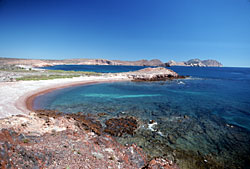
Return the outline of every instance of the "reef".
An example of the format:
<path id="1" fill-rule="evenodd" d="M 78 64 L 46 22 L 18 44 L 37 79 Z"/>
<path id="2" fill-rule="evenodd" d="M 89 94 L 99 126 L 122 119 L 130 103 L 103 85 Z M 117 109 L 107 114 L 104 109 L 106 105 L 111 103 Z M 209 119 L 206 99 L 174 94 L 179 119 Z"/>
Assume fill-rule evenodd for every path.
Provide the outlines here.
<path id="1" fill-rule="evenodd" d="M 103 130 L 107 133 L 111 134 L 113 136 L 122 136 L 124 134 L 128 134 L 133 135 L 135 130 L 137 129 L 138 125 L 137 120 L 133 117 L 123 117 L 121 118 L 112 118 L 108 120 L 105 122 L 106 126 L 107 127 Z"/>

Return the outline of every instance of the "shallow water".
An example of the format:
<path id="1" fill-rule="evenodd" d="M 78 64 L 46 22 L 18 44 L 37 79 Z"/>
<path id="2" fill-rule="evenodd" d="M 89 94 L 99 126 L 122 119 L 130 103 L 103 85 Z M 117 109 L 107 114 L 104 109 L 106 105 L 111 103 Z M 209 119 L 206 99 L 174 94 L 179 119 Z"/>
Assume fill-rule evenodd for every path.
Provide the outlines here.
<path id="1" fill-rule="evenodd" d="M 134 116 L 141 120 L 141 127 L 134 136 L 125 136 L 117 139 L 124 144 L 136 142 L 140 146 L 148 153 L 150 157 L 163 156 L 174 160 L 177 164 L 183 168 L 201 168 L 211 163 L 218 165 L 218 168 L 236 168 L 237 165 L 243 168 L 247 168 L 249 164 L 250 144 L 250 69 L 244 68 L 204 68 L 182 67 L 170 67 L 181 75 L 190 75 L 193 77 L 183 80 L 177 80 L 162 82 L 127 82 L 107 83 L 84 86 L 71 87 L 64 89 L 60 89 L 36 98 L 34 106 L 35 109 L 45 109 L 58 110 L 67 113 L 75 113 L 80 112 L 96 114 L 101 113 L 107 113 L 107 116 L 99 118 L 103 122 L 108 118 L 120 116 Z M 149 120 L 154 120 L 153 125 L 149 125 Z"/>

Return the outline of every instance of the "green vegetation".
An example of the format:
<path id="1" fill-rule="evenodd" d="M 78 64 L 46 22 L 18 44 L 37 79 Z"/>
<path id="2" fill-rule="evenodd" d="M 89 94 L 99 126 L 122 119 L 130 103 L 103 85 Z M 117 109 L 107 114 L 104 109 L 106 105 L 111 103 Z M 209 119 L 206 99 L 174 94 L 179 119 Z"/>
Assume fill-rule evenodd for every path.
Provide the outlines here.
<path id="1" fill-rule="evenodd" d="M 0 67 L 0 71 L 15 72 L 44 72 L 57 74 L 61 74 L 66 75 L 64 74 L 70 75 L 68 74 L 72 75 L 71 74 L 77 75 L 75 74 L 80 75 L 95 76 L 99 76 L 103 73 L 92 72 L 82 71 L 72 71 L 56 70 L 43 70 L 45 69 L 38 70 L 34 70 L 30 68 L 27 70 L 23 68 L 11 65 L 3 66 L 5 65 L 1 66 Z"/>
<path id="2" fill-rule="evenodd" d="M 23 143 L 29 143 L 29 139 L 23 139 Z"/>
<path id="3" fill-rule="evenodd" d="M 92 72 L 80 71 L 71 71 L 57 70 L 46 70 L 47 72 L 52 73 L 56 73 L 71 74 L 86 75 L 99 76 L 103 73 Z"/>
<path id="4" fill-rule="evenodd" d="M 10 68 L 6 67 L 8 68 L 0 68 L 0 71 L 13 72 L 18 72 L 16 73 L 21 72 L 38 72 L 38 71 L 30 69 L 28 70 L 21 68 Z"/>
<path id="5" fill-rule="evenodd" d="M 1 66 L 0 64 L 0 71 L 1 71 L 8 74 L 9 73 L 14 73 L 13 76 L 16 76 L 13 78 L 17 81 L 21 81 L 40 80 L 48 80 L 52 79 L 69 78 L 84 76 L 100 76 L 104 73 L 91 72 L 79 71 L 73 71 L 55 70 L 43 70 L 45 69 L 37 70 L 31 70 L 33 69 L 26 70 L 26 69 L 10 65 L 5 65 Z M 10 75 L 12 76 L 12 74 Z M 17 77 L 19 78 L 16 78 Z"/>
<path id="6" fill-rule="evenodd" d="M 18 81 L 22 81 L 37 80 L 49 80 L 54 79 L 67 78 L 80 77 L 80 75 L 47 75 L 49 76 L 45 75 L 35 75 L 33 76 L 26 76 L 18 78 L 15 79 Z"/>

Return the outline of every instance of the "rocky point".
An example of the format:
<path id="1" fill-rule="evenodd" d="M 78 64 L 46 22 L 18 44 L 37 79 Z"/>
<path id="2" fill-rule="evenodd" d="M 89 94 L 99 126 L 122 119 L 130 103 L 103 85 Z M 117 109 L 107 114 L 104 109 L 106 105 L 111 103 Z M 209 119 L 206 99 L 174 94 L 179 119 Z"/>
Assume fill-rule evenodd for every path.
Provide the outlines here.
<path id="1" fill-rule="evenodd" d="M 129 78 L 133 80 L 131 81 L 162 81 L 176 79 L 185 78 L 185 76 L 181 76 L 177 74 L 177 73 L 172 70 L 162 67 L 157 67 L 155 68 L 147 68 L 132 72 L 130 72 L 126 73 Z"/>

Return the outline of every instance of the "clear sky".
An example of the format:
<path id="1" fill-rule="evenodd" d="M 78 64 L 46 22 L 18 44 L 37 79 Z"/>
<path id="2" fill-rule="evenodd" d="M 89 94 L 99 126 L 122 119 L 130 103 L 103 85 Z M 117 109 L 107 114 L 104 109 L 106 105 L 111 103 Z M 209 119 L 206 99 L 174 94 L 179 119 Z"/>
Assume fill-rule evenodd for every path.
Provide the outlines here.
<path id="1" fill-rule="evenodd" d="M 226 66 L 245 66 L 250 67 L 250 0 L 0 0 L 0 57 L 15 57 L 24 58 L 47 59 L 86 58 L 98 58 L 128 60 L 151 59 L 159 59 L 165 62 L 169 60 L 184 61 L 192 58 L 209 59 L 215 59 L 221 62 Z"/>

